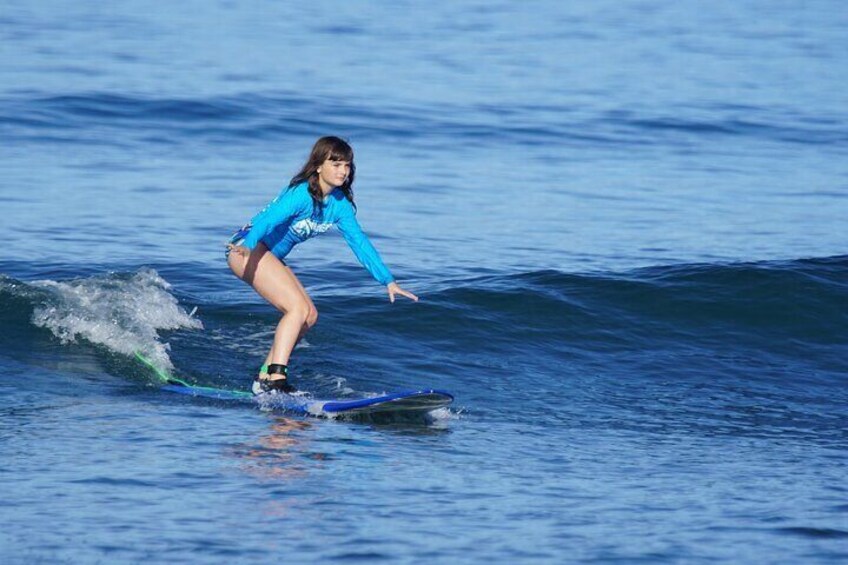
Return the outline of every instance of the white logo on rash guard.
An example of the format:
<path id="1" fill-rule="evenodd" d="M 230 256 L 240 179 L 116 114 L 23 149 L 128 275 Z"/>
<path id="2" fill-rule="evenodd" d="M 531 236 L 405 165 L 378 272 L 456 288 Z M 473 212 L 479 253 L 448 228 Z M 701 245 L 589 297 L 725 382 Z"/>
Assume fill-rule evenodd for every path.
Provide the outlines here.
<path id="1" fill-rule="evenodd" d="M 304 240 L 328 231 L 333 225 L 332 223 L 319 223 L 312 219 L 308 218 L 294 223 L 289 227 L 290 231 L 302 240 Z"/>

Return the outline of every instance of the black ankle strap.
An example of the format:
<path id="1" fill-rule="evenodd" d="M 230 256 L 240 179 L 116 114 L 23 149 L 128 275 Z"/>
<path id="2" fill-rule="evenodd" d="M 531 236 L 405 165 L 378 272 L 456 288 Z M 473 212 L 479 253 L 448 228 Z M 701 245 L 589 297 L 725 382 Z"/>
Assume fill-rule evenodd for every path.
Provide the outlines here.
<path id="1" fill-rule="evenodd" d="M 287 365 L 281 364 L 269 364 L 268 367 L 267 373 L 270 377 L 270 375 L 278 374 L 288 377 L 288 372 Z"/>

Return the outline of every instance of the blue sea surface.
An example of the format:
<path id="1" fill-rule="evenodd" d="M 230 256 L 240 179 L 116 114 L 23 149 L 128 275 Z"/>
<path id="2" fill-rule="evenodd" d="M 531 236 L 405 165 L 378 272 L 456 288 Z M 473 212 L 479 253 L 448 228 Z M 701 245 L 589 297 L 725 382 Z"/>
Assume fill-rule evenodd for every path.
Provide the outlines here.
<path id="1" fill-rule="evenodd" d="M 247 563 L 340 561 L 418 563 L 844 563 L 848 558 L 848 12 L 842 2 L 477 1 L 441 2 L 77 2 L 4 0 L 0 5 L 0 481 L 0 559 L 5 563 Z M 223 242 L 289 183 L 319 135 L 345 136 L 357 152 L 355 194 L 360 222 L 402 285 L 422 298 L 391 304 L 336 233 L 300 245 L 287 259 L 320 310 L 319 323 L 295 351 L 290 365 L 298 387 L 318 397 L 359 398 L 383 392 L 430 387 L 452 391 L 457 402 L 424 420 L 394 421 L 308 418 L 259 405 L 186 397 L 159 390 L 155 376 L 132 355 L 142 351 L 165 370 L 204 386 L 246 389 L 270 345 L 278 314 L 225 267 Z"/>

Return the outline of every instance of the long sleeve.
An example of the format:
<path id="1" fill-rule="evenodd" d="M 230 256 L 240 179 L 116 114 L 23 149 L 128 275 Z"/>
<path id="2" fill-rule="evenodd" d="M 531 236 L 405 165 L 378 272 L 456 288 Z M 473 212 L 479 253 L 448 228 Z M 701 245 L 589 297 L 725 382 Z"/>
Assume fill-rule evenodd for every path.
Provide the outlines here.
<path id="1" fill-rule="evenodd" d="M 379 254 L 361 228 L 355 216 L 354 211 L 349 202 L 345 201 L 343 210 L 337 224 L 339 230 L 359 261 L 377 282 L 386 285 L 394 281 L 394 277 L 383 262 Z"/>
<path id="2" fill-rule="evenodd" d="M 256 247 L 256 245 L 279 225 L 289 221 L 296 216 L 310 210 L 312 206 L 312 202 L 308 192 L 304 185 L 284 189 L 278 196 L 253 218 L 250 231 L 243 241 L 243 245 L 252 250 Z"/>

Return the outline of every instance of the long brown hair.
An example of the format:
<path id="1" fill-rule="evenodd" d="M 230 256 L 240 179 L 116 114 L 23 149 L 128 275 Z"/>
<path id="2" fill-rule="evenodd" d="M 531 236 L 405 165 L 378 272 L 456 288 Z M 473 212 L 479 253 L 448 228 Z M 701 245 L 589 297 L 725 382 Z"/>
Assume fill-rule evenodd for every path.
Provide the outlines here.
<path id="1" fill-rule="evenodd" d="M 352 185 L 354 180 L 355 174 L 354 154 L 351 146 L 341 138 L 333 136 L 326 136 L 318 139 L 312 149 L 308 159 L 301 169 L 291 180 L 289 186 L 290 188 L 304 182 L 308 182 L 308 189 L 313 201 L 314 210 L 320 214 L 323 209 L 323 195 L 318 180 L 319 176 L 317 170 L 327 159 L 335 161 L 348 161 L 350 165 L 350 172 L 344 184 L 338 187 L 343 193 L 345 197 L 355 208 Z"/>

